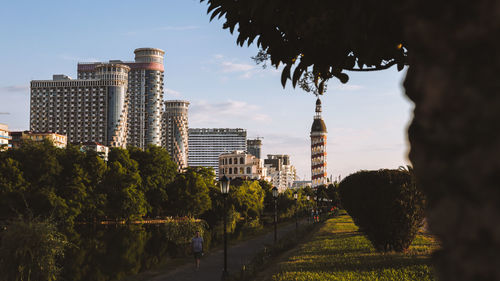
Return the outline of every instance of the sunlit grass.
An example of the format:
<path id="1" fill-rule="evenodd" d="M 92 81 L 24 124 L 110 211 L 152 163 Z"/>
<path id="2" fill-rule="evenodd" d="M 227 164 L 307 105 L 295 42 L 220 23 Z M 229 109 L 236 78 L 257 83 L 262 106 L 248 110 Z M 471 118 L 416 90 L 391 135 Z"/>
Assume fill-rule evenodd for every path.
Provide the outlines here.
<path id="1" fill-rule="evenodd" d="M 287 260 L 279 265 L 280 270 L 272 279 L 276 281 L 295 280 L 434 280 L 430 257 L 433 250 L 440 246 L 430 235 L 421 233 L 417 236 L 407 253 L 378 253 L 362 233 L 361 233 L 348 215 L 341 216 L 328 220 L 325 224 L 308 242 L 301 245 L 296 253 Z"/>

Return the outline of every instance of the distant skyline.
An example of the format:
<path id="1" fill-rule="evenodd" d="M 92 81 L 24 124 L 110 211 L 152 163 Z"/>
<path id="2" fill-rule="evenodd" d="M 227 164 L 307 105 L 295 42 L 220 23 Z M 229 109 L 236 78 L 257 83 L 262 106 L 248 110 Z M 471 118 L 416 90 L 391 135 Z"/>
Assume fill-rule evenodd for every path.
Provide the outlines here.
<path id="1" fill-rule="evenodd" d="M 78 62 L 115 60 L 133 60 L 133 49 L 143 47 L 159 48 L 165 50 L 165 99 L 184 99 L 190 101 L 189 128 L 246 128 L 249 138 L 263 137 L 263 157 L 268 154 L 289 154 L 300 178 L 310 179 L 310 144 L 309 135 L 314 114 L 315 96 L 289 86 L 283 89 L 280 83 L 280 71 L 269 67 L 264 70 L 250 59 L 259 51 L 255 45 L 241 48 L 236 45 L 236 37 L 222 28 L 222 21 L 209 22 L 205 4 L 195 0 L 126 1 L 49 1 L 10 1 L 3 3 L 0 12 L 0 33 L 2 40 L 0 47 L 0 123 L 7 123 L 12 130 L 29 130 L 29 81 L 51 79 L 53 74 L 67 74 L 75 79 Z M 333 78 L 328 85 L 328 92 L 321 98 L 323 103 L 323 118 L 328 129 L 328 176 L 343 177 L 362 169 L 396 168 L 407 163 L 408 144 L 406 132 L 413 105 L 404 95 L 401 83 L 406 71 L 398 72 L 393 68 L 385 71 L 366 73 L 350 73 L 350 82 L 344 85 Z"/>

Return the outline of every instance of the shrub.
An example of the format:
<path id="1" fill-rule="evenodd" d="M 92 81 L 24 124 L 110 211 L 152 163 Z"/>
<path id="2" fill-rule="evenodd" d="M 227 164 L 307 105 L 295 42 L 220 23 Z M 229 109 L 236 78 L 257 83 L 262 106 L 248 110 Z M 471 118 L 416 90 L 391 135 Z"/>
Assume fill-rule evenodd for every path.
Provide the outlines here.
<path id="1" fill-rule="evenodd" d="M 60 270 L 57 260 L 58 257 L 62 257 L 64 253 L 64 249 L 67 244 L 66 238 L 56 230 L 56 227 L 50 222 L 30 219 L 26 220 L 19 219 L 9 224 L 2 235 L 0 247 L 0 280 L 4 281 L 16 281 L 21 280 L 28 281 L 43 280 L 52 281 L 56 280 Z"/>
<path id="2" fill-rule="evenodd" d="M 384 169 L 376 171 L 360 171 L 345 178 L 340 184 L 340 194 L 343 206 L 358 226 L 367 236 L 378 251 L 404 251 L 409 247 L 422 223 L 424 216 L 425 198 L 416 185 L 410 170 L 392 170 Z"/>

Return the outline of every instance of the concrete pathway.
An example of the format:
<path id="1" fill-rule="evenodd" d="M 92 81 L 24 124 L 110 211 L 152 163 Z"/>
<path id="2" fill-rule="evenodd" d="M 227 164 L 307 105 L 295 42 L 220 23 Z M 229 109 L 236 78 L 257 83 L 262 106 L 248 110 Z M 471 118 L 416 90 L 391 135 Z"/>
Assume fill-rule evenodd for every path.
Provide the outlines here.
<path id="1" fill-rule="evenodd" d="M 220 250 L 213 252 L 202 257 L 199 270 L 197 272 L 194 268 L 194 262 L 189 264 L 185 264 L 167 273 L 153 277 L 150 281 L 220 281 L 222 276 L 223 264 L 223 249 Z M 238 274 L 243 265 L 248 263 L 266 244 L 272 244 L 274 240 L 274 232 L 272 231 L 258 237 L 242 242 L 236 245 L 228 245 L 228 270 L 229 274 Z M 291 231 L 295 231 L 295 222 L 284 226 L 278 226 L 278 239 Z M 308 222 L 304 220 L 299 222 L 301 225 Z"/>

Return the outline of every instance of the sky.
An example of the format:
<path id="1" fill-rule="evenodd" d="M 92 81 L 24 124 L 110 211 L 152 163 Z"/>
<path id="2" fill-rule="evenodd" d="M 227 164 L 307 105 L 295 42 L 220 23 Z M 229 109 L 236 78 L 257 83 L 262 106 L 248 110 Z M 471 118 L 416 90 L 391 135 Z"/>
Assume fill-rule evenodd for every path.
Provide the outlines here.
<path id="1" fill-rule="evenodd" d="M 113 59 L 134 60 L 133 50 L 142 47 L 160 48 L 165 51 L 165 99 L 181 99 L 190 101 L 189 128 L 245 128 L 249 138 L 262 137 L 263 154 L 289 154 L 300 179 L 310 179 L 310 141 L 309 136 L 314 114 L 316 97 L 299 89 L 293 89 L 289 83 L 284 90 L 280 82 L 280 69 L 256 66 L 251 57 L 257 54 L 258 46 L 240 47 L 236 44 L 236 36 L 222 28 L 223 20 L 209 21 L 206 4 L 195 0 L 168 0 L 46 1 L 3 0 L 0 15 L 0 123 L 7 123 L 11 130 L 29 130 L 29 84 L 31 80 L 51 79 L 53 74 L 65 74 L 76 78 L 77 62 L 106 61 Z M 397 167 L 408 164 L 407 127 L 412 117 L 413 103 L 405 97 L 402 85 L 406 69 L 400 72 L 392 68 L 384 71 L 361 73 L 349 73 L 350 79 L 347 85 L 333 79 L 328 83 L 328 91 L 322 98 L 324 120 L 328 129 L 328 175 L 344 177 L 356 171 Z"/>

